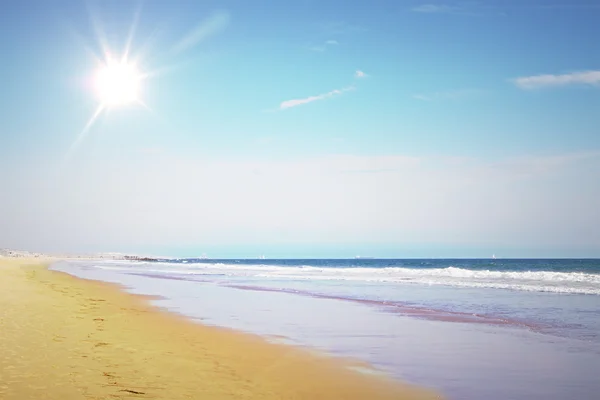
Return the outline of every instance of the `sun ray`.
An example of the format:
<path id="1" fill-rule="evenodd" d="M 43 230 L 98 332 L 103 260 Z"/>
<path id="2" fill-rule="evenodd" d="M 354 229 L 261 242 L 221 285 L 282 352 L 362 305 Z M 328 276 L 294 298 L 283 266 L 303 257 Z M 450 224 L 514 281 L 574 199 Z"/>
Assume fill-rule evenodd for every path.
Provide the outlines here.
<path id="1" fill-rule="evenodd" d="M 141 12 L 142 8 L 142 4 L 140 1 L 136 10 L 134 14 L 133 21 L 131 26 L 129 32 L 122 57 L 122 62 L 124 63 L 128 62 L 130 52 L 133 39 L 138 25 Z"/>
<path id="2" fill-rule="evenodd" d="M 153 30 L 145 39 L 136 50 L 135 54 L 135 58 L 132 60 L 138 65 L 143 58 L 145 62 L 152 57 L 152 53 L 156 57 L 158 54 L 158 52 L 153 52 L 154 48 L 153 48 L 161 38 L 163 38 L 171 25 L 175 24 L 171 21 L 163 21 L 160 25 L 155 27 Z"/>
<path id="3" fill-rule="evenodd" d="M 163 76 L 177 70 L 184 68 L 192 62 L 180 62 L 180 63 L 168 65 L 158 68 L 154 70 L 148 71 L 141 74 L 140 77 L 142 79 L 157 78 L 155 77 Z"/>
<path id="4" fill-rule="evenodd" d="M 154 110 L 150 107 L 145 102 L 140 99 L 138 99 L 137 98 L 136 103 L 140 105 L 148 111 L 152 113 L 154 113 Z"/>
<path id="5" fill-rule="evenodd" d="M 65 157 L 67 161 L 72 153 L 79 145 L 85 138 L 97 119 L 106 108 L 105 104 L 100 104 L 94 113 L 88 121 L 81 132 L 78 135 L 74 141 L 71 145 Z"/>
<path id="6" fill-rule="evenodd" d="M 102 55 L 104 60 L 107 61 L 111 53 L 106 36 L 98 19 L 96 14 L 92 8 L 91 4 L 88 0 L 87 6 L 89 17 L 93 27 L 96 38 L 101 50 Z"/>
<path id="7" fill-rule="evenodd" d="M 67 22 L 63 26 L 66 33 L 72 36 L 74 41 L 86 51 L 93 60 L 97 63 L 102 62 L 102 58 L 98 56 L 98 53 L 89 44 L 89 40 L 87 39 Z"/>
<path id="8" fill-rule="evenodd" d="M 228 25 L 230 21 L 230 16 L 228 12 L 222 11 L 217 11 L 202 21 L 175 44 L 170 50 L 170 54 L 173 55 L 181 53 L 192 48 L 207 38 L 223 31 Z"/>
<path id="9" fill-rule="evenodd" d="M 88 15 L 94 38 L 91 43 L 85 43 L 79 35 L 75 34 L 77 40 L 81 41 L 85 50 L 90 53 L 97 67 L 87 81 L 98 101 L 98 106 L 69 148 L 65 157 L 66 162 L 86 138 L 101 116 L 106 116 L 111 110 L 125 108 L 134 105 L 145 109 L 153 116 L 166 123 L 141 97 L 145 80 L 161 76 L 186 67 L 191 63 L 198 61 L 197 57 L 162 66 L 159 58 L 166 56 L 171 56 L 184 52 L 207 38 L 223 30 L 229 24 L 229 13 L 222 11 L 215 12 L 184 36 L 170 51 L 160 53 L 155 50 L 158 39 L 163 37 L 168 27 L 173 21 L 166 21 L 142 38 L 141 43 L 136 39 L 143 7 L 143 0 L 137 0 L 131 23 L 126 30 L 124 41 L 117 44 L 122 53 L 115 51 L 114 43 L 109 40 L 113 37 L 107 35 L 102 22 L 101 14 L 92 0 L 86 0 Z M 140 65 L 157 64 L 159 68 L 146 69 Z"/>

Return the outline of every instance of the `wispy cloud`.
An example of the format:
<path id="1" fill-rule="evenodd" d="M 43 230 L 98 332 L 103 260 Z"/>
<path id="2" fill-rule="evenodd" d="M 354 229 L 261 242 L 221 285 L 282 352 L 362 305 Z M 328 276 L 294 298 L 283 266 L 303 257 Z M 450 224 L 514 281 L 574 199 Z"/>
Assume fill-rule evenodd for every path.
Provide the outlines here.
<path id="1" fill-rule="evenodd" d="M 322 100 L 336 96 L 338 96 L 346 92 L 355 90 L 355 85 L 351 85 L 343 88 L 339 89 L 332 90 L 326 93 L 321 94 L 298 99 L 293 99 L 284 101 L 280 103 L 279 107 L 275 110 L 272 109 L 267 112 L 274 112 L 278 110 L 280 111 L 316 101 Z M 355 78 L 363 78 L 369 76 L 361 70 L 357 70 L 354 75 Z"/>
<path id="2" fill-rule="evenodd" d="M 350 86 L 345 88 L 340 89 L 336 89 L 326 93 L 314 96 L 310 96 L 305 98 L 288 100 L 282 102 L 279 107 L 280 111 L 301 105 L 310 103 L 315 101 L 322 100 L 332 97 L 340 95 L 348 91 L 354 90 L 354 86 Z"/>
<path id="3" fill-rule="evenodd" d="M 420 94 L 416 94 L 412 96 L 415 99 L 425 101 L 431 101 L 431 97 L 426 95 Z"/>
<path id="4" fill-rule="evenodd" d="M 324 44 L 309 47 L 308 49 L 312 51 L 321 52 L 322 52 L 326 51 L 328 47 L 332 46 L 336 46 L 340 43 L 336 40 L 328 40 L 323 43 Z"/>
<path id="5" fill-rule="evenodd" d="M 423 4 L 410 9 L 412 12 L 428 14 L 447 14 L 469 16 L 502 15 L 505 15 L 494 7 L 489 5 L 485 5 L 475 1 L 471 1 L 469 2 L 461 2 L 453 4 Z"/>
<path id="6" fill-rule="evenodd" d="M 525 4 L 528 2 L 520 2 L 513 4 L 492 5 L 479 1 L 457 1 L 459 2 L 437 3 L 427 3 L 412 7 L 410 11 L 418 13 L 429 14 L 446 14 L 468 16 L 505 16 L 509 13 L 517 13 L 531 11 L 546 11 L 563 10 L 567 11 L 571 10 L 575 11 L 584 10 L 600 10 L 600 4 L 575 4 L 566 2 L 563 4 Z"/>
<path id="7" fill-rule="evenodd" d="M 352 24 L 345 22 L 337 21 L 339 22 L 330 22 L 322 25 L 322 29 L 328 34 L 335 35 L 342 35 L 346 34 L 366 32 L 368 30 L 361 26 Z"/>
<path id="8" fill-rule="evenodd" d="M 533 89 L 547 87 L 554 87 L 572 85 L 587 85 L 600 86 L 600 70 L 589 70 L 591 71 L 576 72 L 565 74 L 561 74 L 557 75 L 549 74 L 521 77 L 511 80 L 514 84 L 523 89 Z"/>
<path id="9" fill-rule="evenodd" d="M 426 13 L 449 13 L 456 9 L 457 8 L 446 5 L 426 4 L 422 4 L 424 5 L 417 6 L 412 8 L 411 10 L 415 12 Z"/>
<path id="10" fill-rule="evenodd" d="M 221 32 L 230 24 L 230 16 L 228 12 L 224 11 L 217 11 L 207 18 L 194 28 L 172 48 L 172 53 L 180 53 L 196 45 L 208 37 Z"/>
<path id="11" fill-rule="evenodd" d="M 482 90 L 472 89 L 463 89 L 461 90 L 447 91 L 441 92 L 437 92 L 424 94 L 422 93 L 411 96 L 415 99 L 423 101 L 429 101 L 452 100 L 460 100 L 475 97 L 482 94 Z"/>
<path id="12" fill-rule="evenodd" d="M 566 3 L 562 4 L 540 4 L 531 7 L 540 10 L 587 10 L 600 9 L 600 4 L 581 4 Z"/>

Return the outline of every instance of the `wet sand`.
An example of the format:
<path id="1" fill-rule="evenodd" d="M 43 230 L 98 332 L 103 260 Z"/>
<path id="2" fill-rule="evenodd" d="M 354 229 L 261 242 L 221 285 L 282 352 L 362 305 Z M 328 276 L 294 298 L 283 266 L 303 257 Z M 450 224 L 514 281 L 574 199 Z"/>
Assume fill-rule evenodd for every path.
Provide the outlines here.
<path id="1" fill-rule="evenodd" d="M 401 302 L 393 301 L 386 301 L 362 299 L 358 299 L 292 289 L 263 287 L 244 285 L 224 285 L 228 287 L 244 290 L 286 293 L 316 298 L 345 301 L 378 307 L 385 311 L 435 321 L 482 324 L 497 326 L 507 326 L 527 328 L 532 331 L 538 331 L 542 328 L 540 324 L 529 323 L 512 319 L 502 318 L 481 314 L 477 314 L 453 311 L 448 311 L 431 308 L 427 308 L 405 304 Z M 138 275 L 166 279 L 175 279 L 179 280 L 181 278 L 168 277 L 150 274 L 136 274 Z"/>
<path id="2" fill-rule="evenodd" d="M 456 311 L 450 311 L 411 305 L 396 301 L 387 301 L 360 299 L 306 291 L 293 289 L 266 287 L 234 284 L 224 284 L 223 286 L 235 289 L 254 291 L 284 293 L 315 298 L 344 301 L 377 307 L 385 311 L 428 320 L 449 322 L 481 324 L 496 326 L 521 327 L 534 332 L 541 332 L 545 327 L 541 324 L 537 324 L 520 320 L 500 317 L 489 315 L 468 313 Z M 195 277 L 191 280 L 189 276 L 180 277 L 163 275 L 148 273 L 127 273 L 130 275 L 134 275 L 157 279 L 200 282 L 211 282 L 210 280 L 202 279 Z"/>
<path id="3" fill-rule="evenodd" d="M 293 347 L 267 342 L 261 337 L 198 324 L 171 313 L 163 312 L 149 305 L 147 299 L 122 292 L 114 285 L 78 279 L 62 273 L 49 271 L 37 261 L 18 259 L 0 259 L 0 399 L 129 399 L 136 398 L 161 399 L 437 399 L 437 394 L 350 369 L 351 361 L 333 359 Z"/>

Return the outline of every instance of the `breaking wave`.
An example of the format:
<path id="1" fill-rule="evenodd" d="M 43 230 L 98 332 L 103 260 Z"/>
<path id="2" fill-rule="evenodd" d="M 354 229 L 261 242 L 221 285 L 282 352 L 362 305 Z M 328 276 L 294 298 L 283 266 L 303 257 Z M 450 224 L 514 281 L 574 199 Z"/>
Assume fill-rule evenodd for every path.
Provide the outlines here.
<path id="1" fill-rule="evenodd" d="M 154 263 L 138 264 L 124 263 L 121 265 L 97 266 L 104 269 L 120 269 L 179 275 L 209 275 L 249 277 L 268 279 L 303 280 L 335 280 L 361 282 L 376 282 L 405 283 L 429 285 L 442 285 L 469 288 L 490 288 L 527 291 L 600 295 L 600 274 L 578 272 L 474 270 L 452 266 L 441 268 L 371 267 L 317 267 L 308 265 L 300 266 L 252 265 L 221 263 L 175 264 L 165 263 Z"/>

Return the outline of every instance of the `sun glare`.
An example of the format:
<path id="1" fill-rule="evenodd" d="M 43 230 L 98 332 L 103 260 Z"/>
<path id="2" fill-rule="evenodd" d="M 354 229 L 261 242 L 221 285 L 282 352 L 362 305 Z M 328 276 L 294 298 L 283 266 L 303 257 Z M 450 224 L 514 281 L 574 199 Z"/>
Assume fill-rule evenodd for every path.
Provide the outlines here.
<path id="1" fill-rule="evenodd" d="M 86 74 L 85 83 L 85 88 L 90 90 L 97 100 L 96 108 L 71 145 L 64 159 L 69 159 L 70 155 L 86 137 L 95 125 L 100 117 L 107 114 L 115 108 L 125 108 L 131 105 L 138 105 L 149 111 L 153 111 L 142 98 L 143 85 L 147 80 L 165 72 L 168 68 L 150 71 L 145 68 L 138 68 L 138 65 L 142 65 L 141 59 L 147 48 L 148 43 L 144 44 L 144 53 L 140 48 L 137 52 L 132 49 L 133 40 L 141 11 L 141 1 L 135 13 L 133 22 L 125 39 L 122 52 L 109 46 L 108 38 L 100 22 L 93 13 L 90 15 L 97 42 L 98 48 L 91 47 L 87 48 L 98 68 Z M 173 56 L 191 48 L 207 37 L 222 30 L 229 23 L 229 17 L 227 13 L 217 12 L 192 30 L 170 49 L 169 54 Z"/>
<path id="2" fill-rule="evenodd" d="M 111 61 L 102 66 L 96 73 L 94 81 L 94 85 L 97 96 L 102 104 L 109 107 L 127 105 L 139 100 L 139 94 L 142 77 L 135 66 L 124 61 L 118 62 Z"/>

